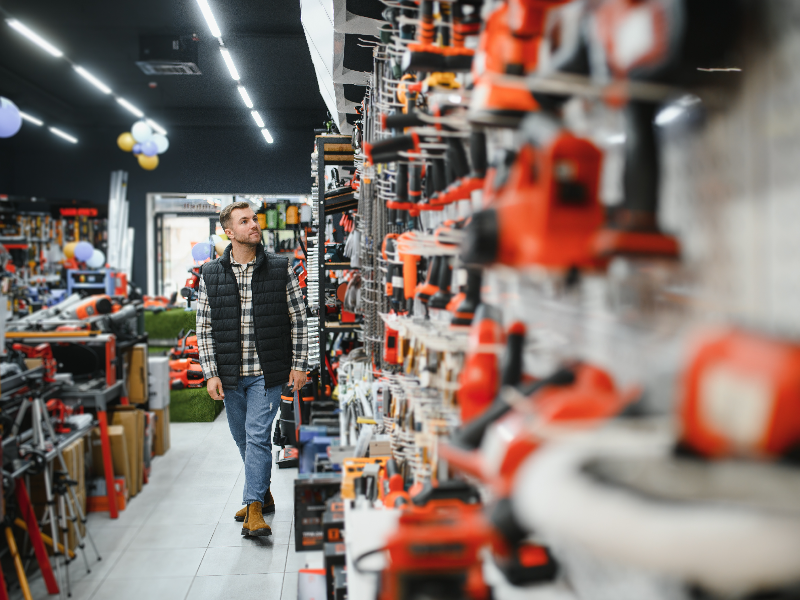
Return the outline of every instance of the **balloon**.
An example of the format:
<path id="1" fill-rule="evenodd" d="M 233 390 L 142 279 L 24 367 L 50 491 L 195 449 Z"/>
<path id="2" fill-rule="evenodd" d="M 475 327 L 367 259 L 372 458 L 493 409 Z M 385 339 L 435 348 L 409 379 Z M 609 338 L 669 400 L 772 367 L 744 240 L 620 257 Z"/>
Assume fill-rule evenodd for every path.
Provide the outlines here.
<path id="1" fill-rule="evenodd" d="M 102 268 L 105 264 L 105 257 L 104 253 L 100 250 L 94 248 L 92 255 L 86 262 L 87 267 L 91 269 L 98 269 Z"/>
<path id="2" fill-rule="evenodd" d="M 195 244 L 192 248 L 192 257 L 197 261 L 202 261 L 210 257 L 210 244 L 205 242 Z"/>
<path id="3" fill-rule="evenodd" d="M 157 155 L 152 156 L 148 156 L 141 154 L 137 157 L 140 166 L 146 170 L 152 171 L 157 167 L 159 163 L 159 159 Z"/>
<path id="4" fill-rule="evenodd" d="M 213 245 L 216 252 L 218 256 L 222 256 L 225 250 L 229 243 L 228 239 L 224 239 L 218 235 L 215 234 L 211 236 Z"/>
<path id="5" fill-rule="evenodd" d="M 132 136 L 137 142 L 142 143 L 150 141 L 153 135 L 153 132 L 150 126 L 144 121 L 137 121 L 133 126 L 131 130 Z"/>
<path id="6" fill-rule="evenodd" d="M 74 249 L 74 258 L 82 262 L 86 262 L 92 257 L 94 250 L 92 244 L 86 241 L 81 241 L 77 243 Z"/>
<path id="7" fill-rule="evenodd" d="M 10 100 L 4 97 L 0 97 L 0 138 L 8 138 L 13 136 L 20 130 L 22 123 L 22 119 L 18 107 Z"/>
<path id="8" fill-rule="evenodd" d="M 138 156 L 138 155 L 142 154 L 142 144 L 138 143 L 135 143 L 132 148 L 132 150 L 133 154 Z"/>
<path id="9" fill-rule="evenodd" d="M 120 149 L 126 152 L 131 152 L 136 142 L 130 132 L 123 132 L 117 139 L 117 143 Z"/>
<path id="10" fill-rule="evenodd" d="M 75 254 L 75 248 L 78 242 L 70 242 L 65 245 L 63 249 L 64 256 L 68 259 L 73 259 Z"/>
<path id="11" fill-rule="evenodd" d="M 150 139 L 150 141 L 145 142 L 141 145 L 142 149 L 142 154 L 149 157 L 154 156 L 158 153 L 158 148 L 154 141 Z"/>
<path id="12" fill-rule="evenodd" d="M 153 135 L 152 140 L 156 144 L 157 148 L 157 153 L 160 154 L 164 153 L 169 147 L 169 142 L 166 136 L 158 133 Z"/>

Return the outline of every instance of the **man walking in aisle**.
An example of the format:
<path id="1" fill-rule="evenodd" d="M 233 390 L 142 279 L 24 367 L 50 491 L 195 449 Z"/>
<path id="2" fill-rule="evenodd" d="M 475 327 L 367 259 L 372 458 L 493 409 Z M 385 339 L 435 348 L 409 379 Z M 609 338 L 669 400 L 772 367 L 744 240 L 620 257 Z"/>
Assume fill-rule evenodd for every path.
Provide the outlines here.
<path id="1" fill-rule="evenodd" d="M 307 352 L 306 309 L 297 277 L 285 257 L 265 252 L 261 239 L 261 230 L 257 217 L 247 202 L 236 202 L 221 210 L 219 221 L 230 241 L 222 257 L 203 265 L 199 285 L 196 328 L 200 359 L 210 396 L 216 400 L 224 400 L 230 429 L 244 462 L 245 478 L 242 509 L 234 515 L 237 521 L 243 521 L 242 534 L 246 536 L 270 536 L 271 529 L 262 516 L 275 510 L 275 502 L 269 489 L 272 464 L 271 429 L 279 407 L 282 386 L 288 382 L 298 392 L 306 382 Z"/>

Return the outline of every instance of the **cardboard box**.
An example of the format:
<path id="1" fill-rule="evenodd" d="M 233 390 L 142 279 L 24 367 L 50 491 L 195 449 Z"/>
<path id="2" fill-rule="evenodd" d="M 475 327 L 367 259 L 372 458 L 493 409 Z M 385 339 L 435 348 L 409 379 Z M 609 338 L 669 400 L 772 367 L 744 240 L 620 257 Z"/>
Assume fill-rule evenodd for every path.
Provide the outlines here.
<path id="1" fill-rule="evenodd" d="M 156 418 L 154 440 L 154 451 L 156 455 L 163 455 L 170 449 L 170 417 L 169 406 L 165 409 L 155 410 Z"/>
<path id="2" fill-rule="evenodd" d="M 148 405 L 151 410 L 158 409 L 164 409 L 168 407 L 170 403 L 170 385 L 169 358 L 165 356 L 148 356 L 149 397 L 149 401 Z"/>
<path id="3" fill-rule="evenodd" d="M 126 443 L 130 477 L 127 481 L 130 497 L 135 496 L 141 489 L 143 479 L 144 459 L 144 411 L 138 409 L 134 406 L 116 406 L 112 421 L 116 425 L 122 426 L 125 431 L 125 439 Z"/>
<path id="4" fill-rule="evenodd" d="M 130 468 L 130 464 L 127 452 L 127 444 L 124 427 L 117 425 L 110 425 L 108 429 L 114 475 L 123 477 L 127 483 L 131 480 Z M 92 475 L 95 477 L 105 477 L 102 456 L 102 449 L 99 428 L 94 428 L 92 432 L 91 444 L 92 446 Z"/>
<path id="5" fill-rule="evenodd" d="M 130 349 L 126 355 L 126 379 L 129 401 L 136 404 L 148 402 L 149 394 L 148 357 L 148 351 L 147 344 L 136 344 Z"/>

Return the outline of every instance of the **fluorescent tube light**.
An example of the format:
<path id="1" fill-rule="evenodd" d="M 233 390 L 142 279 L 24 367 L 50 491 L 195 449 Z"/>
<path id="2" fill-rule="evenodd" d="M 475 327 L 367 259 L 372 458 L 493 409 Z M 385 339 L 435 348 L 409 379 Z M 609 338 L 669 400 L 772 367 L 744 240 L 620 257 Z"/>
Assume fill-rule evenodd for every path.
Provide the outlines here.
<path id="1" fill-rule="evenodd" d="M 228 68 L 232 78 L 237 82 L 240 78 L 240 77 L 227 48 L 220 48 L 223 58 Z"/>
<path id="2" fill-rule="evenodd" d="M 56 48 L 37 34 L 15 19 L 7 19 L 6 21 L 8 25 L 23 35 L 46 51 L 54 57 L 59 57 L 63 56 L 63 52 Z"/>
<path id="3" fill-rule="evenodd" d="M 153 130 L 162 135 L 167 135 L 167 131 L 162 127 L 151 119 L 147 118 L 145 121 Z"/>
<path id="4" fill-rule="evenodd" d="M 74 137 L 54 127 L 49 127 L 49 130 L 54 134 L 74 144 L 78 142 L 77 138 Z"/>
<path id="5" fill-rule="evenodd" d="M 209 5 L 207 0 L 197 0 L 202 13 L 213 36 L 217 38 L 221 38 L 221 32 L 212 13 Z"/>
<path id="6" fill-rule="evenodd" d="M 256 112 L 255 110 L 250 112 L 259 128 L 263 128 L 266 126 L 265 125 L 260 115 L 257 110 Z"/>
<path id="7" fill-rule="evenodd" d="M 144 116 L 143 112 L 123 98 L 117 97 L 116 100 L 119 104 L 125 108 L 136 116 L 140 118 Z"/>
<path id="8" fill-rule="evenodd" d="M 22 111 L 19 111 L 20 116 L 25 120 L 32 123 L 33 124 L 38 126 L 42 126 L 43 125 L 43 121 L 28 114 Z"/>
<path id="9" fill-rule="evenodd" d="M 77 65 L 73 67 L 75 71 L 105 94 L 109 94 L 113 91 L 111 89 L 82 67 Z"/>
<path id="10" fill-rule="evenodd" d="M 273 139 L 270 133 L 266 128 L 261 128 L 261 132 L 268 143 L 271 144 L 273 143 Z"/>
<path id="11" fill-rule="evenodd" d="M 238 86 L 238 90 L 247 108 L 253 108 L 253 104 L 245 88 L 242 85 Z"/>

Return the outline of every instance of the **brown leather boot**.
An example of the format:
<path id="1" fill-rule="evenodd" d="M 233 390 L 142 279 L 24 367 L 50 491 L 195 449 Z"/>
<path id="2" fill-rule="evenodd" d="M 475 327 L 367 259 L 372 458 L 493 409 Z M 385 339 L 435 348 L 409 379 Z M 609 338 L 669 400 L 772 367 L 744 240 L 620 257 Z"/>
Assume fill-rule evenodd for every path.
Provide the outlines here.
<path id="1" fill-rule="evenodd" d="M 250 537 L 259 537 L 270 536 L 272 533 L 270 526 L 264 521 L 262 511 L 262 502 L 253 502 L 247 506 L 247 512 L 242 530 L 242 535 Z"/>
<path id="2" fill-rule="evenodd" d="M 271 492 L 268 488 L 263 505 L 262 512 L 264 514 L 269 514 L 275 512 L 275 504 L 274 499 Z M 235 521 L 242 522 L 246 519 L 247 506 L 243 506 L 235 515 Z"/>

